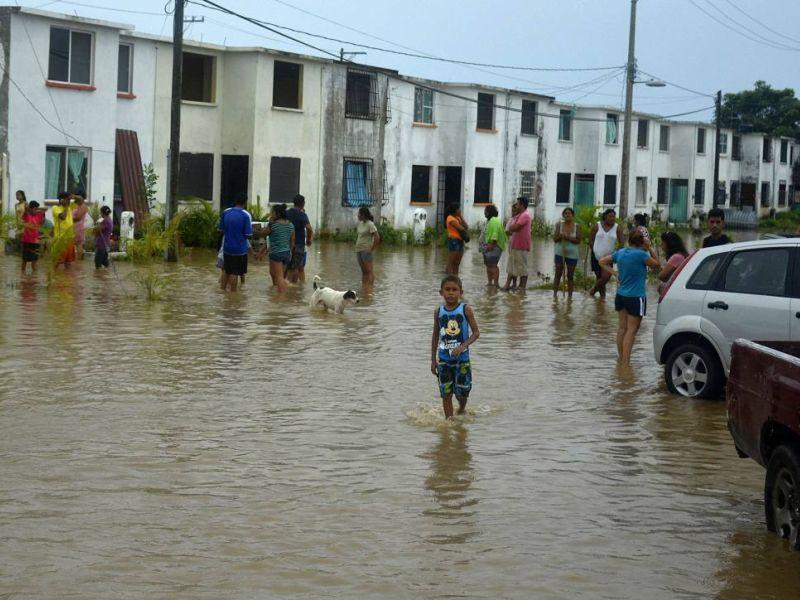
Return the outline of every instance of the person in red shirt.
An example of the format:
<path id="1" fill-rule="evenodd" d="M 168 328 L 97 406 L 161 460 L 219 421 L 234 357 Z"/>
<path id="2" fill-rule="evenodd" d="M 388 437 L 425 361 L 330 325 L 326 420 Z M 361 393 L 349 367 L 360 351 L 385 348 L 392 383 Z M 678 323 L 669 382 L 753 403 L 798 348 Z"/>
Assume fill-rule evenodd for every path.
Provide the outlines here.
<path id="1" fill-rule="evenodd" d="M 27 206 L 21 218 L 23 225 L 23 230 L 21 235 L 22 251 L 22 256 L 21 271 L 25 275 L 28 262 L 31 264 L 31 269 L 34 274 L 37 270 L 37 264 L 39 253 L 39 241 L 40 229 L 44 221 L 45 215 L 45 210 L 40 208 L 38 202 L 32 200 Z"/>
<path id="2" fill-rule="evenodd" d="M 528 212 L 528 199 L 524 197 L 518 197 L 512 211 L 513 216 L 506 228 L 507 232 L 510 233 L 509 256 L 507 263 L 507 279 L 503 291 L 509 291 L 513 280 L 519 277 L 519 284 L 518 289 L 525 290 L 527 285 L 528 275 L 528 258 L 531 248 L 531 231 L 532 221 L 531 216 Z"/>

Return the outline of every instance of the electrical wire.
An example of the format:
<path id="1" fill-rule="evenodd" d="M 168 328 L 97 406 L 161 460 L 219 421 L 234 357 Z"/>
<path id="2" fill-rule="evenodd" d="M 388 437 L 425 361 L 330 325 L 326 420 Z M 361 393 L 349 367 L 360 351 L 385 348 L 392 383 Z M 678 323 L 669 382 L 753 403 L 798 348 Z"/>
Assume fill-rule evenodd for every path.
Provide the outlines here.
<path id="1" fill-rule="evenodd" d="M 417 57 L 422 59 L 441 60 L 493 76 L 514 81 L 519 81 L 539 87 L 537 93 L 557 93 L 591 85 L 595 83 L 596 79 L 591 80 L 572 86 L 556 86 L 547 83 L 495 72 L 474 66 L 481 63 L 470 63 L 467 61 L 458 61 L 449 59 L 445 59 L 417 51 L 413 54 L 365 45 L 311 33 L 302 30 L 286 27 L 251 17 L 247 17 L 249 21 L 254 24 L 259 24 L 268 28 L 272 27 L 284 29 L 303 35 L 307 35 L 320 38 L 363 47 L 371 48 L 379 51 Z M 214 6 L 201 4 L 202 0 L 187 0 L 191 3 L 206 8 L 210 8 L 227 14 L 231 14 L 230 10 L 215 4 Z M 623 69 L 624 65 L 615 67 L 603 67 L 599 69 L 606 70 L 611 69 L 616 70 Z M 386 42 L 406 49 L 406 47 L 388 41 Z M 517 67 L 500 66 L 500 68 L 515 68 Z M 579 69 L 582 70 L 595 70 L 599 68 L 593 68 L 591 69 Z M 319 50 L 316 46 L 310 45 L 308 46 Z M 366 35 L 370 35 L 363 32 L 358 32 Z M 336 23 L 344 28 L 346 26 Z M 327 55 L 332 53 L 324 51 Z M 341 57 L 337 54 L 336 59 Z M 276 33 L 274 29 L 269 29 Z M 301 9 L 297 9 L 307 13 Z M 298 41 L 294 38 L 289 38 Z"/>
<path id="2" fill-rule="evenodd" d="M 115 8 L 98 5 L 76 2 L 69 0 L 56 0 L 48 4 L 53 4 L 57 3 L 88 8 L 103 10 L 113 12 L 144 15 L 151 16 L 162 16 L 164 13 L 127 9 Z"/>
<path id="3" fill-rule="evenodd" d="M 702 0 L 725 19 L 731 23 L 736 27 L 742 30 L 748 34 L 757 38 L 764 44 L 777 49 L 792 50 L 800 51 L 800 48 L 791 46 L 782 42 L 773 40 L 766 37 L 761 33 L 754 30 L 738 21 L 731 16 L 712 2 L 712 0 Z"/>
<path id="4" fill-rule="evenodd" d="M 658 76 L 640 69 L 639 68 L 639 72 L 649 76 L 654 79 L 662 82 L 676 88 L 695 94 L 699 96 L 708 97 L 715 97 L 715 94 L 711 94 L 697 91 L 664 79 Z"/>
<path id="5" fill-rule="evenodd" d="M 727 4 L 728 4 L 740 13 L 750 20 L 754 22 L 773 34 L 785 39 L 791 42 L 800 44 L 800 39 L 789 37 L 773 29 L 751 15 L 738 6 L 731 0 L 725 0 Z"/>
<path id="6" fill-rule="evenodd" d="M 800 52 L 800 48 L 791 47 L 783 44 L 774 43 L 762 37 L 755 37 L 758 35 L 740 24 L 724 13 L 721 14 L 740 27 L 743 31 L 721 20 L 716 16 L 695 2 L 695 0 L 688 0 L 690 4 L 710 18 L 714 21 L 726 28 L 750 40 L 762 45 L 775 49 L 787 51 L 793 51 Z M 714 9 L 718 10 L 720 9 L 706 0 Z"/>

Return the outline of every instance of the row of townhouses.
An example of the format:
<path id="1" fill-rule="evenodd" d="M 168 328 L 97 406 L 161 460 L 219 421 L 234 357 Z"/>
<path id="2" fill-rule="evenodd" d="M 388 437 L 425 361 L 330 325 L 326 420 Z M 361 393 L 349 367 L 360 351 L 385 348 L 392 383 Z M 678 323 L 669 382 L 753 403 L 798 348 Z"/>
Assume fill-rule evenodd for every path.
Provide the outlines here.
<path id="1" fill-rule="evenodd" d="M 329 228 L 349 228 L 354 222 L 354 208 L 367 204 L 381 218 L 397 226 L 410 226 L 416 210 L 425 210 L 428 224 L 441 222 L 446 204 L 459 203 L 468 220 L 479 221 L 485 204 L 494 203 L 507 215 L 515 196 L 529 196 L 539 217 L 553 223 L 565 206 L 619 206 L 623 116 L 618 108 L 572 105 L 544 95 L 473 84 L 446 83 L 403 76 L 394 71 L 261 48 L 221 46 L 188 41 L 184 50 L 179 196 L 206 199 L 223 208 L 240 193 L 253 203 L 289 202 L 297 192 L 305 195 L 312 223 Z M 86 189 L 91 200 L 139 212 L 143 211 L 142 163 L 151 163 L 160 177 L 156 200 L 165 203 L 170 121 L 172 50 L 170 39 L 135 32 L 127 25 L 17 7 L 1 7 L 0 12 L 0 144 L 4 211 L 12 208 L 14 190 L 24 189 L 29 199 L 53 201 L 60 190 Z M 712 207 L 715 130 L 709 123 L 676 121 L 636 112 L 632 122 L 629 212 L 658 212 L 671 221 L 680 222 Z M 722 130 L 720 176 L 724 206 L 784 210 L 793 203 L 792 164 L 800 158 L 796 140 Z"/>

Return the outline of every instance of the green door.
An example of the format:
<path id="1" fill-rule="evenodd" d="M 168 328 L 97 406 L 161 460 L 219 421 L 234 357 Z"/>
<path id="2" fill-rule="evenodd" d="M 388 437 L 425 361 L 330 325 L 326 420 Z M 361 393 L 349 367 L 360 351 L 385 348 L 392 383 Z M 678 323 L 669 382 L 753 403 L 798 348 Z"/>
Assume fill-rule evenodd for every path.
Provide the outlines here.
<path id="1" fill-rule="evenodd" d="M 583 206 L 594 206 L 594 175 L 576 175 L 575 182 L 574 207 L 576 210 Z"/>
<path id="2" fill-rule="evenodd" d="M 685 223 L 688 219 L 688 180 L 682 179 L 673 179 L 670 184 L 669 221 L 675 223 Z"/>

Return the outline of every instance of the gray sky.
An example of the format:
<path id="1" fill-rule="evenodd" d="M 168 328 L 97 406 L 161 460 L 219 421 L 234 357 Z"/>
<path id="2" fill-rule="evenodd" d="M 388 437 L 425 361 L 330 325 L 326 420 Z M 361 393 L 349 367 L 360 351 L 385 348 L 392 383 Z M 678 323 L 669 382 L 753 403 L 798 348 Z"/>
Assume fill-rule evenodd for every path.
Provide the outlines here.
<path id="1" fill-rule="evenodd" d="M 262 20 L 352 42 L 475 62 L 538 67 L 622 67 L 626 61 L 630 1 L 624 0 L 507 0 L 498 3 L 485 0 L 350 0 L 214 0 L 230 9 Z M 799 0 L 638 0 L 636 54 L 639 68 L 683 87 L 710 94 L 750 88 L 758 78 L 780 88 L 800 85 L 800 35 L 792 25 L 800 22 Z M 472 68 L 369 50 L 361 62 L 393 68 L 404 74 L 440 80 L 483 83 L 547 93 L 567 102 L 622 106 L 623 76 L 622 72 L 523 72 L 489 68 Z M 164 15 L 165 0 L 83 0 L 69 1 L 19 0 L 21 5 L 133 24 L 138 31 L 171 35 L 172 20 Z M 310 54 L 320 54 L 240 20 L 190 3 L 185 15 L 206 16 L 206 22 L 190 25 L 186 37 L 231 45 L 256 45 Z M 668 115 L 710 106 L 714 101 L 675 87 L 653 88 L 637 85 L 634 96 L 636 109 Z M 343 44 L 288 33 L 326 50 L 337 52 Z M 691 119 L 711 119 L 711 111 L 685 117 Z M 778 49 L 769 45 L 787 45 L 795 50 Z M 150 16 L 122 10 L 156 13 Z"/>

